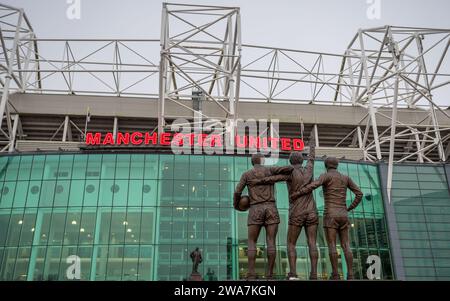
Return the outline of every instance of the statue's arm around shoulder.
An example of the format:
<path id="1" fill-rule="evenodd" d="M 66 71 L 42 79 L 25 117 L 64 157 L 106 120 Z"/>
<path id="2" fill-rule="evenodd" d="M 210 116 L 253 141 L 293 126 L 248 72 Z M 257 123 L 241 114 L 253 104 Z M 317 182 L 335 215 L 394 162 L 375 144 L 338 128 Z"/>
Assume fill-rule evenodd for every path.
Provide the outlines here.
<path id="1" fill-rule="evenodd" d="M 265 177 L 260 179 L 254 179 L 247 181 L 249 182 L 248 184 L 249 186 L 260 185 L 273 184 L 277 182 L 283 181 L 287 181 L 290 177 L 290 175 L 284 174 L 277 174 L 279 175 L 274 175 Z"/>
<path id="2" fill-rule="evenodd" d="M 293 170 L 293 166 L 289 165 L 285 166 L 272 166 L 268 167 L 270 171 L 271 175 L 289 175 L 291 174 Z"/>
<path id="3" fill-rule="evenodd" d="M 311 183 L 304 186 L 298 191 L 292 194 L 291 199 L 295 200 L 296 199 L 301 196 L 307 194 L 311 192 L 315 189 L 323 185 L 328 181 L 328 177 L 327 173 L 323 173 L 317 180 L 311 182 Z"/>

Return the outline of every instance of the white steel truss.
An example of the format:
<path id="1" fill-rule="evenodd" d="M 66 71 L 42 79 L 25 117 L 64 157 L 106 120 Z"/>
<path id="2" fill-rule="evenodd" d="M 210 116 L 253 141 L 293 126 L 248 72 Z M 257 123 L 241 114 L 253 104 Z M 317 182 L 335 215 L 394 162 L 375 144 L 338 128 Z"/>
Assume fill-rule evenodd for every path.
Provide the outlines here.
<path id="1" fill-rule="evenodd" d="M 204 119 L 212 119 L 235 122 L 236 112 L 236 102 L 239 98 L 241 43 L 240 18 L 239 8 L 235 7 L 209 6 L 163 3 L 161 26 L 161 57 L 160 62 L 158 132 L 166 130 L 166 118 L 175 119 L 181 117 L 191 120 L 194 116 Z M 196 91 L 202 97 L 198 101 L 209 101 L 215 103 L 224 114 L 220 116 L 206 116 L 201 109 L 201 105 L 191 108 L 180 102 L 179 99 L 191 99 Z M 167 111 L 166 101 L 174 102 L 192 112 L 191 116 L 179 116 Z"/>
<path id="2" fill-rule="evenodd" d="M 37 52 L 37 45 L 32 27 L 23 10 L 5 5 L 0 5 L 0 88 L 1 97 L 0 104 L 0 136 L 7 139 L 5 145 L 1 145 L 1 151 L 14 151 L 13 145 L 16 138 L 16 132 L 19 126 L 20 120 L 18 116 L 10 114 L 11 110 L 8 101 L 11 90 L 13 89 L 24 93 L 26 84 L 30 79 L 38 74 L 36 71 L 39 67 L 37 61 L 32 61 L 32 55 Z M 32 69 L 34 72 L 23 72 L 27 69 Z M 6 129 L 1 128 L 6 123 Z"/>
<path id="3" fill-rule="evenodd" d="M 437 100 L 443 100 L 450 104 L 448 98 L 450 94 L 450 61 L 447 54 L 450 43 L 450 30 L 446 29 L 414 28 L 407 27 L 386 26 L 364 30 L 359 30 L 351 42 L 346 52 L 348 56 L 343 60 L 341 70 L 340 83 L 357 83 L 358 87 L 350 92 L 353 105 L 357 105 L 366 108 L 368 113 L 366 119 L 367 124 L 362 143 L 367 161 L 388 159 L 388 195 L 390 199 L 394 163 L 402 162 L 414 157 L 419 162 L 433 162 L 426 154 L 437 149 L 440 161 L 446 161 L 447 157 L 445 153 L 444 145 L 450 141 L 450 129 L 447 121 L 447 126 L 439 126 L 437 114 L 442 114 L 445 121 L 450 119 L 449 110 L 437 105 Z M 420 110 L 428 111 L 427 117 L 414 124 L 403 124 L 398 117 L 399 106 Z M 381 118 L 387 119 L 391 122 L 389 127 L 380 133 L 376 122 Z M 399 141 L 407 142 L 408 149 L 399 154 L 394 151 Z M 346 64 L 351 65 L 355 60 L 349 56 L 357 56 L 357 65 L 344 74 L 343 70 Z M 389 149 L 387 153 L 382 153 L 381 144 L 389 144 Z M 373 140 L 368 140 L 369 128 L 373 130 Z M 374 104 L 374 100 L 381 100 L 386 103 L 380 106 Z M 387 112 L 384 108 L 390 108 Z"/>

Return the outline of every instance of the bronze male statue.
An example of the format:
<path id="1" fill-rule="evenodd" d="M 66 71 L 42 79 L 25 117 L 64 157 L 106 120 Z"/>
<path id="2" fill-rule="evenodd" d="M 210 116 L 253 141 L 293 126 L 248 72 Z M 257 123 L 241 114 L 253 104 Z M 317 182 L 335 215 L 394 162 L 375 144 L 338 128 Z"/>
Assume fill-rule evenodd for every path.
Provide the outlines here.
<path id="1" fill-rule="evenodd" d="M 193 263 L 192 270 L 192 274 L 198 274 L 198 267 L 199 265 L 202 261 L 202 256 L 200 251 L 198 247 L 193 251 L 191 252 L 190 257 Z"/>
<path id="2" fill-rule="evenodd" d="M 251 180 L 262 178 L 277 174 L 290 173 L 292 168 L 290 167 L 279 167 L 275 166 L 269 167 L 263 166 L 264 157 L 260 154 L 253 154 L 251 160 L 253 168 L 247 171 L 242 175 L 240 180 L 235 189 L 233 206 L 237 210 L 241 210 L 239 204 L 243 190 L 247 185 L 249 195 L 250 205 L 248 217 L 248 270 L 247 279 L 256 279 L 255 267 L 256 253 L 256 244 L 262 227 L 265 227 L 266 233 L 266 237 L 268 264 L 266 278 L 270 279 L 273 278 L 273 270 L 276 257 L 276 237 L 280 220 L 277 208 L 275 202 L 276 202 L 274 194 L 275 189 L 274 184 L 252 186 L 248 186 Z"/>
<path id="3" fill-rule="evenodd" d="M 335 280 L 339 280 L 338 267 L 337 269 L 338 257 L 336 247 L 336 237 L 338 234 L 344 254 L 347 266 L 347 280 L 353 279 L 353 256 L 349 242 L 349 225 L 348 212 L 354 209 L 362 200 L 363 194 L 357 185 L 349 177 L 338 172 L 337 169 L 339 162 L 337 158 L 329 157 L 324 161 L 327 172 L 323 174 L 316 180 L 301 189 L 293 195 L 294 199 L 299 196 L 310 193 L 313 190 L 321 186 L 323 187 L 323 191 L 325 203 L 324 216 L 324 227 L 332 269 L 331 279 Z M 347 209 L 346 205 L 346 193 L 348 187 L 355 195 L 355 199 Z"/>
<path id="4" fill-rule="evenodd" d="M 252 181 L 251 184 L 265 184 L 274 183 L 280 181 L 286 181 L 289 197 L 289 217 L 287 239 L 287 249 L 290 271 L 288 274 L 288 279 L 293 279 L 297 278 L 296 267 L 297 256 L 296 251 L 296 243 L 303 227 L 305 227 L 311 265 L 311 269 L 309 279 L 313 280 L 317 280 L 317 272 L 318 250 L 316 245 L 317 229 L 319 221 L 316 204 L 312 192 L 310 192 L 297 198 L 292 198 L 292 195 L 311 182 L 313 177 L 315 150 L 315 141 L 312 135 L 309 140 L 309 145 L 310 149 L 308 157 L 308 162 L 305 168 L 302 167 L 303 159 L 301 152 L 291 152 L 289 160 L 293 167 L 292 174 L 284 174 L 272 176 L 259 180 Z"/>

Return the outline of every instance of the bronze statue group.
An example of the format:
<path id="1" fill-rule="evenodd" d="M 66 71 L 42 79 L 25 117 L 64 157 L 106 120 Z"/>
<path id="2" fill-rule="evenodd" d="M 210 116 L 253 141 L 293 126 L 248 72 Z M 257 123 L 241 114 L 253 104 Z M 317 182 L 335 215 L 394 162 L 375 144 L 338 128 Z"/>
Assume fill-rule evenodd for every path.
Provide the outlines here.
<path id="1" fill-rule="evenodd" d="M 248 206 L 248 269 L 247 280 L 256 279 L 255 265 L 256 257 L 256 244 L 261 228 L 265 226 L 268 263 L 266 278 L 269 279 L 273 278 L 273 270 L 276 257 L 276 237 L 280 220 L 276 205 L 274 183 L 282 181 L 286 181 L 289 197 L 289 217 L 287 239 L 287 251 L 290 270 L 287 275 L 288 279 L 297 279 L 296 268 L 296 243 L 303 227 L 305 228 L 311 265 L 310 280 L 317 280 L 317 270 L 318 252 L 316 241 L 319 218 L 312 191 L 322 185 L 325 204 L 324 208 L 323 225 L 326 237 L 332 269 L 332 273 L 330 279 L 339 280 L 338 267 L 338 254 L 336 248 L 336 240 L 338 235 L 347 265 L 347 279 L 353 279 L 353 258 L 349 242 L 349 226 L 348 211 L 352 210 L 361 202 L 363 194 L 357 185 L 347 176 L 337 171 L 338 159 L 331 157 L 326 158 L 325 165 L 327 171 L 317 179 L 313 181 L 313 173 L 315 153 L 315 140 L 313 136 L 309 140 L 310 150 L 306 167 L 302 167 L 303 159 L 302 154 L 298 152 L 291 152 L 289 159 L 291 166 L 263 166 L 264 156 L 260 154 L 254 154 L 251 159 L 253 168 L 243 174 L 235 189 L 233 205 L 236 210 L 246 211 Z M 346 194 L 348 188 L 354 193 L 355 198 L 348 208 L 346 204 Z M 248 197 L 242 195 L 244 188 L 248 186 Z"/>

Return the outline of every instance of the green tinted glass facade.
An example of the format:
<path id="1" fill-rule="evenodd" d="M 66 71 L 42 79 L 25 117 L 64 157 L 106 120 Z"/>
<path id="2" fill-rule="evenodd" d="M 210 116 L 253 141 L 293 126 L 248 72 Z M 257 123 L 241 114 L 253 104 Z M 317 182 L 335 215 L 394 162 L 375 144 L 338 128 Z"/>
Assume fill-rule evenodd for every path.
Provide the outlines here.
<path id="1" fill-rule="evenodd" d="M 394 208 L 405 275 L 407 280 L 450 280 L 450 196 L 444 166 L 408 165 L 399 165 L 394 168 L 392 195 L 392 200 Z"/>
<path id="2" fill-rule="evenodd" d="M 247 272 L 247 240 L 246 213 L 237 213 L 231 206 L 233 190 L 242 173 L 251 167 L 249 157 L 157 154 L 107 154 L 61 154 L 0 156 L 0 280 L 67 280 L 68 256 L 75 255 L 81 259 L 81 280 L 184 280 L 191 272 L 190 252 L 198 246 L 202 251 L 204 260 L 199 269 L 206 280 L 240 279 Z M 362 204 L 351 214 L 351 244 L 355 259 L 354 264 L 355 276 L 362 279 L 366 277 L 368 255 L 378 255 L 382 261 L 382 279 L 393 279 L 386 226 L 377 169 L 376 165 L 349 163 L 340 163 L 339 170 L 353 178 L 361 187 L 365 195 Z M 276 274 L 283 279 L 287 271 L 286 237 L 288 210 L 287 191 L 284 182 L 276 185 L 279 211 L 282 222 L 278 236 L 278 250 Z M 318 243 L 320 249 L 319 276 L 324 279 L 329 277 L 330 268 L 323 230 L 319 226 Z M 309 260 L 304 233 L 298 241 L 298 271 L 301 278 L 306 279 L 309 272 Z M 265 260 L 264 233 L 261 234 L 256 270 L 262 277 Z M 320 189 L 314 192 L 320 215 L 323 211 L 323 194 Z M 315 177 L 324 171 L 323 162 L 317 161 L 315 169 Z M 288 164 L 284 158 L 276 164 Z M 353 197 L 349 191 L 347 202 Z"/>

